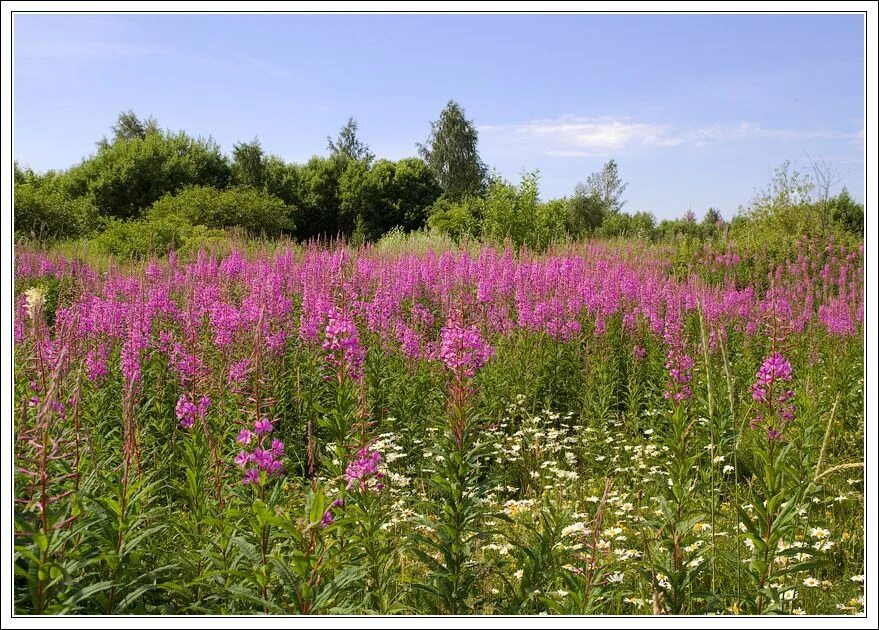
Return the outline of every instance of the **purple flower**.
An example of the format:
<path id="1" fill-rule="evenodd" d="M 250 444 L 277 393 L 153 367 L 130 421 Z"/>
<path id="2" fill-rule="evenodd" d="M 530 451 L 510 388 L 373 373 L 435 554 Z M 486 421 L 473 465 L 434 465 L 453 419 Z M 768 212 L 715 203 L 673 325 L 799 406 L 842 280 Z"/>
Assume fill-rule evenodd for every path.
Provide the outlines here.
<path id="1" fill-rule="evenodd" d="M 194 423 L 197 410 L 196 406 L 189 399 L 185 394 L 184 394 L 179 397 L 176 407 L 176 416 L 179 421 L 180 426 L 188 429 L 192 427 Z"/>
<path id="2" fill-rule="evenodd" d="M 250 358 L 245 358 L 229 367 L 229 372 L 228 381 L 230 385 L 239 384 L 249 372 L 250 368 Z"/>
<path id="3" fill-rule="evenodd" d="M 462 371 L 465 376 L 471 377 L 494 356 L 494 349 L 482 337 L 476 326 L 465 327 L 456 321 L 449 321 L 442 329 L 441 336 L 440 358 L 447 368 L 454 372 Z"/>
<path id="4" fill-rule="evenodd" d="M 271 451 L 264 450 L 260 448 L 256 448 L 252 455 L 254 461 L 260 469 L 267 470 L 269 469 L 274 459 Z"/>
<path id="5" fill-rule="evenodd" d="M 792 380 L 792 371 L 790 363 L 780 353 L 776 352 L 765 358 L 756 376 L 756 381 L 751 388 L 753 399 L 759 402 L 766 402 L 767 391 L 771 388 L 776 381 L 789 382 Z"/>
<path id="6" fill-rule="evenodd" d="M 323 515 L 321 522 L 321 527 L 326 527 L 330 525 L 334 522 L 334 518 L 330 510 L 326 510 Z"/>
<path id="7" fill-rule="evenodd" d="M 358 451 L 356 458 L 346 466 L 345 477 L 348 482 L 347 487 L 350 489 L 355 483 L 359 482 L 363 483 L 373 476 L 380 479 L 383 475 L 378 471 L 381 464 L 381 454 L 377 451 L 372 451 L 369 447 L 365 447 Z"/>
<path id="8" fill-rule="evenodd" d="M 249 445 L 253 436 L 253 433 L 244 427 L 239 433 L 236 439 L 239 444 Z"/>
<path id="9" fill-rule="evenodd" d="M 275 457 L 279 458 L 283 456 L 284 452 L 284 443 L 276 438 L 272 440 L 271 448 L 273 453 Z"/>
<path id="10" fill-rule="evenodd" d="M 252 458 L 251 454 L 250 454 L 245 451 L 240 451 L 238 455 L 234 460 L 235 464 L 242 468 L 244 468 L 247 464 Z"/>
<path id="11" fill-rule="evenodd" d="M 792 368 L 789 361 L 779 352 L 774 352 L 770 355 L 765 357 L 756 375 L 756 379 L 751 388 L 752 397 L 757 408 L 755 415 L 750 424 L 752 429 L 758 428 L 761 424 L 767 424 L 767 433 L 769 441 L 780 441 L 782 437 L 782 427 L 794 419 L 795 405 L 791 402 L 795 394 L 786 384 L 793 380 Z"/>
<path id="12" fill-rule="evenodd" d="M 258 483 L 259 479 L 259 470 L 256 468 L 249 468 L 245 473 L 243 480 L 243 482 L 245 485 L 253 483 Z"/>
<path id="13" fill-rule="evenodd" d="M 365 348 L 360 344 L 358 330 L 356 325 L 350 315 L 344 314 L 334 307 L 328 315 L 328 320 L 325 330 L 325 340 L 323 344 L 323 349 L 328 351 L 327 360 L 331 365 L 341 368 L 347 376 L 353 380 L 358 381 L 362 380 L 366 352 Z"/>
<path id="14" fill-rule="evenodd" d="M 255 422 L 254 427 L 254 432 L 258 435 L 266 434 L 272 432 L 274 428 L 273 424 L 267 418 L 263 418 Z"/>

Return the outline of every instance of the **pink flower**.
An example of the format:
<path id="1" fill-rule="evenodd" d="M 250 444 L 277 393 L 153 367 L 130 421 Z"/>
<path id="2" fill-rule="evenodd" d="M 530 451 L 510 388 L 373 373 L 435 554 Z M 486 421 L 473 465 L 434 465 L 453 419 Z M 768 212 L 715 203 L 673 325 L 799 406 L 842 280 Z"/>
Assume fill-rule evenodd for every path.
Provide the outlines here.
<path id="1" fill-rule="evenodd" d="M 326 527 L 330 525 L 334 522 L 334 518 L 330 510 L 326 510 L 323 515 L 321 522 L 321 527 Z"/>
<path id="2" fill-rule="evenodd" d="M 235 464 L 240 467 L 244 468 L 251 459 L 252 458 L 251 454 L 250 454 L 245 451 L 240 451 L 238 455 L 234 460 Z"/>
<path id="3" fill-rule="evenodd" d="M 251 468 L 246 471 L 242 482 L 246 485 L 249 484 L 254 483 L 254 484 L 259 482 L 259 470 L 256 468 Z"/>
<path id="4" fill-rule="evenodd" d="M 194 423 L 197 410 L 196 406 L 191 402 L 187 396 L 184 394 L 179 397 L 176 407 L 176 416 L 181 427 L 188 429 L 192 427 Z"/>
<path id="5" fill-rule="evenodd" d="M 365 348 L 360 344 L 358 330 L 356 325 L 350 315 L 344 314 L 334 307 L 329 314 L 325 332 L 325 340 L 323 344 L 323 349 L 328 351 L 327 360 L 331 365 L 341 368 L 347 376 L 353 380 L 358 381 L 362 379 L 366 352 Z"/>
<path id="6" fill-rule="evenodd" d="M 757 373 L 755 382 L 751 387 L 752 397 L 757 408 L 754 418 L 750 422 L 751 429 L 755 429 L 762 425 L 766 425 L 768 440 L 773 441 L 779 441 L 783 438 L 782 433 L 783 427 L 794 418 L 795 406 L 791 401 L 795 394 L 786 384 L 793 380 L 792 367 L 780 352 L 775 352 L 764 359 Z"/>
<path id="7" fill-rule="evenodd" d="M 261 435 L 273 432 L 274 427 L 272 423 L 267 418 L 263 418 L 255 422 L 254 427 L 254 431 L 257 435 Z"/>
<path id="8" fill-rule="evenodd" d="M 453 372 L 461 371 L 466 377 L 471 377 L 494 356 L 494 349 L 482 337 L 477 327 L 471 326 L 466 328 L 456 321 L 450 321 L 442 328 L 441 336 L 440 358 L 446 367 Z"/>
<path id="9" fill-rule="evenodd" d="M 254 461 L 260 469 L 267 470 L 269 469 L 274 459 L 272 452 L 258 448 L 253 451 L 252 457 Z"/>
<path id="10" fill-rule="evenodd" d="M 253 436 L 253 433 L 244 427 L 239 433 L 236 439 L 238 443 L 244 444 L 245 445 L 249 445 Z"/>
<path id="11" fill-rule="evenodd" d="M 283 456 L 284 450 L 284 444 L 281 440 L 277 439 L 273 439 L 271 447 L 273 453 L 275 457 L 279 458 Z"/>
<path id="12" fill-rule="evenodd" d="M 365 447 L 358 451 L 356 458 L 346 466 L 345 477 L 348 482 L 347 486 L 348 490 L 358 482 L 363 483 L 373 476 L 377 479 L 383 478 L 383 474 L 379 470 L 382 461 L 381 454 L 377 451 L 372 451 L 369 447 Z"/>

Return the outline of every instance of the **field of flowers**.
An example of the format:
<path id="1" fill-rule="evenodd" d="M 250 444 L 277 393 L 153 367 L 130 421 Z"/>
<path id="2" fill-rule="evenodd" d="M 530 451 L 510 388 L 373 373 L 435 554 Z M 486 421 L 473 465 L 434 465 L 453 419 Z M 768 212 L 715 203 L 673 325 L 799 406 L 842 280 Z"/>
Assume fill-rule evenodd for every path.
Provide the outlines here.
<path id="1" fill-rule="evenodd" d="M 757 255 L 706 249 L 687 262 L 671 247 L 593 242 L 567 246 L 542 254 L 493 249 L 416 253 L 314 246 L 163 259 L 108 267 L 20 247 L 15 260 L 15 604 L 17 613 L 308 614 L 861 614 L 864 601 L 863 392 L 863 250 L 806 241 L 779 265 Z"/>

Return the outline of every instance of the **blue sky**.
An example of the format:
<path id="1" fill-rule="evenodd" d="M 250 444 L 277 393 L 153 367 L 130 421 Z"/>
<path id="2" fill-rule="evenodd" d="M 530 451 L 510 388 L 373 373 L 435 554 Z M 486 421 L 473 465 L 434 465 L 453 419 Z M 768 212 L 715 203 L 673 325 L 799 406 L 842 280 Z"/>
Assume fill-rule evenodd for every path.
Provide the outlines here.
<path id="1" fill-rule="evenodd" d="M 67 167 L 91 152 L 122 109 L 156 117 L 162 126 L 214 137 L 227 152 L 234 142 L 259 137 L 266 150 L 296 162 L 326 152 L 326 140 L 352 115 L 359 121 L 361 136 L 378 156 L 396 159 L 415 154 L 415 143 L 426 139 L 430 123 L 450 98 L 456 99 L 479 127 L 482 158 L 507 178 L 517 180 L 524 169 L 540 169 L 542 198 L 565 195 L 612 156 L 629 186 L 627 211 L 649 210 L 661 219 L 716 206 L 728 218 L 769 182 L 774 168 L 787 158 L 806 171 L 809 156 L 834 164 L 853 196 L 863 200 L 864 78 L 863 18 L 859 15 L 547 15 L 78 15 L 74 16 L 16 15 L 14 19 L 15 158 L 38 170 Z"/>

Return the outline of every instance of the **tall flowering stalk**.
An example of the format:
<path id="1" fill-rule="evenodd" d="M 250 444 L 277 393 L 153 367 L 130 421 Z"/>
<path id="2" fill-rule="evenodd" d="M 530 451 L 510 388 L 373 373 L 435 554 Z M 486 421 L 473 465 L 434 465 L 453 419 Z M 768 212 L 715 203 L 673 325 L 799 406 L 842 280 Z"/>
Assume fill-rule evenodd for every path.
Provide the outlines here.
<path id="1" fill-rule="evenodd" d="M 477 327 L 473 325 L 466 326 L 463 321 L 463 314 L 459 312 L 451 316 L 441 332 L 440 359 L 451 375 L 449 390 L 449 411 L 452 424 L 451 430 L 459 450 L 463 448 L 464 434 L 467 419 L 466 414 L 471 391 L 472 379 L 478 370 L 486 364 L 494 355 L 494 350 L 483 338 Z"/>
<path id="2" fill-rule="evenodd" d="M 682 305 L 675 300 L 668 304 L 663 337 L 668 349 L 668 359 L 665 365 L 668 377 L 664 394 L 671 407 L 669 430 L 664 436 L 668 454 L 668 482 L 665 494 L 659 498 L 659 518 L 653 521 L 656 532 L 653 543 L 648 545 L 645 551 L 650 564 L 649 573 L 653 588 L 654 609 L 674 614 L 682 614 L 688 606 L 688 591 L 705 564 L 701 556 L 688 560 L 686 550 L 691 548 L 694 525 L 704 518 L 693 500 L 700 480 L 693 472 L 703 455 L 692 447 L 697 420 L 691 417 L 692 381 L 695 362 L 691 355 L 681 313 Z"/>
<path id="3" fill-rule="evenodd" d="M 789 362 L 780 352 L 774 351 L 764 358 L 750 389 L 754 408 L 750 425 L 752 430 L 759 431 L 756 447 L 757 460 L 754 475 L 757 490 L 752 504 L 753 514 L 741 506 L 737 507 L 743 537 L 752 554 L 747 568 L 755 587 L 754 599 L 746 603 L 753 613 L 760 614 L 782 610 L 785 604 L 785 591 L 772 587 L 771 580 L 802 571 L 815 563 L 816 556 L 794 564 L 787 557 L 779 564 L 779 556 L 793 538 L 798 525 L 796 517 L 811 488 L 791 472 L 788 460 L 791 456 L 792 445 L 784 440 L 784 431 L 794 419 L 793 371 Z M 816 555 L 811 549 L 807 557 Z"/>
<path id="4" fill-rule="evenodd" d="M 71 511 L 70 497 L 75 492 L 78 469 L 69 465 L 71 460 L 76 463 L 65 406 L 59 401 L 62 361 L 47 381 L 48 387 L 41 400 L 37 399 L 31 409 L 36 410 L 36 420 L 33 426 L 21 430 L 19 434 L 17 486 L 25 485 L 30 489 L 16 498 L 18 527 L 15 556 L 34 568 L 26 573 L 31 583 L 32 609 L 38 614 L 48 613 L 61 585 L 60 577 L 65 570 L 63 562 L 65 549 L 69 543 L 69 527 L 75 517 Z"/>
<path id="5" fill-rule="evenodd" d="M 471 555 L 476 541 L 486 534 L 480 528 L 482 517 L 481 489 L 478 480 L 482 448 L 476 436 L 476 419 L 472 413 L 469 401 L 473 393 L 472 379 L 494 354 L 493 348 L 484 340 L 476 327 L 465 325 L 462 308 L 453 314 L 442 332 L 440 358 L 448 372 L 448 405 L 449 423 L 442 428 L 434 454 L 439 463 L 436 474 L 429 479 L 439 501 L 425 507 L 436 515 L 431 521 L 432 536 L 418 538 L 422 545 L 438 552 L 439 560 L 418 547 L 415 551 L 431 570 L 430 584 L 418 585 L 432 600 L 436 611 L 448 614 L 462 614 L 468 612 L 467 601 L 476 578 Z"/>
<path id="6" fill-rule="evenodd" d="M 789 385 L 793 379 L 791 365 L 780 352 L 774 352 L 765 357 L 756 375 L 756 379 L 751 388 L 751 393 L 756 409 L 750 423 L 752 429 L 762 428 L 766 431 L 768 440 L 773 443 L 783 440 L 783 429 L 794 417 L 795 405 L 791 402 L 794 395 L 793 389 L 789 389 Z"/>
<path id="7" fill-rule="evenodd" d="M 363 372 L 367 348 L 361 344 L 357 326 L 349 310 L 333 306 L 330 310 L 324 332 L 323 348 L 327 353 L 325 357 L 326 364 L 333 370 L 334 378 L 327 379 L 334 384 L 335 401 L 329 412 L 321 417 L 319 423 L 327 431 L 329 440 L 334 444 L 336 458 L 339 462 L 348 460 L 350 454 L 367 443 L 368 409 L 366 404 Z M 314 455 L 316 448 L 313 431 L 309 425 L 307 451 L 310 477 L 313 477 Z"/>

